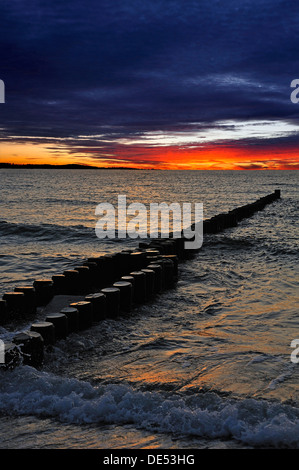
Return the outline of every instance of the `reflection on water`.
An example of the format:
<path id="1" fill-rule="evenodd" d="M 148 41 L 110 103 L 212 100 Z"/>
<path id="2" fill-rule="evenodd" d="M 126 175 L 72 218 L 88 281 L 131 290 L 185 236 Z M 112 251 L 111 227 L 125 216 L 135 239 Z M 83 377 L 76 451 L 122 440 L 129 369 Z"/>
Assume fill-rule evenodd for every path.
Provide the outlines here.
<path id="1" fill-rule="evenodd" d="M 290 342 L 299 336 L 298 323 L 298 281 L 297 172 L 83 172 L 72 172 L 65 183 L 54 173 L 48 173 L 43 185 L 38 179 L 45 177 L 39 171 L 33 174 L 33 184 L 28 190 L 28 198 L 22 203 L 20 196 L 27 182 L 20 180 L 13 195 L 8 189 L 14 177 L 13 171 L 7 173 L 3 219 L 8 223 L 21 225 L 20 234 L 14 227 L 0 226 L 5 236 L 0 262 L 3 270 L 2 286 L 13 286 L 16 281 L 46 272 L 55 273 L 80 258 L 106 250 L 115 251 L 131 244 L 137 246 L 138 241 L 102 242 L 88 237 L 87 231 L 94 226 L 94 206 L 104 199 L 111 202 L 119 194 L 126 194 L 131 201 L 204 202 L 205 215 L 209 216 L 248 202 L 281 187 L 282 199 L 232 229 L 221 234 L 205 237 L 203 249 L 193 260 L 181 264 L 179 281 L 175 289 L 161 294 L 156 300 L 137 309 L 130 315 L 113 320 L 107 320 L 80 335 L 73 335 L 58 343 L 47 355 L 44 370 L 32 372 L 29 368 L 22 368 L 22 374 L 16 371 L 0 383 L 1 412 L 21 416 L 17 428 L 9 426 L 18 418 L 1 418 L 6 434 L 1 446 L 46 447 L 194 447 L 299 446 L 298 435 L 299 423 L 298 392 L 299 366 L 290 362 Z M 31 238 L 23 233 L 29 222 L 36 227 Z M 69 224 L 76 227 L 77 235 L 67 235 Z M 45 215 L 51 227 L 40 227 Z M 44 207 L 38 209 L 37 193 Z M 36 442 L 26 434 L 29 428 Z"/>

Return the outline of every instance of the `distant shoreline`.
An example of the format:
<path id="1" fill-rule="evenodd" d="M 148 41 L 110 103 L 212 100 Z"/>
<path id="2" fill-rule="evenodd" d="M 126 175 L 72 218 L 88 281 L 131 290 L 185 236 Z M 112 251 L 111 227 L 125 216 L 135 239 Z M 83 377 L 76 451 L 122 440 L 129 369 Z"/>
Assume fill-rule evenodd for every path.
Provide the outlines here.
<path id="1" fill-rule="evenodd" d="M 298 168 L 290 169 L 259 169 L 255 168 L 231 169 L 224 170 L 218 169 L 188 169 L 184 170 L 180 169 L 172 169 L 150 168 L 124 167 L 99 167 L 86 165 L 74 164 L 57 165 L 47 164 L 22 164 L 4 163 L 0 163 L 0 170 L 3 169 L 58 169 L 91 170 L 122 170 L 155 171 L 262 171 L 260 172 L 267 171 L 298 171 Z"/>
<path id="2" fill-rule="evenodd" d="M 20 164 L 4 163 L 0 163 L 0 169 L 73 169 L 96 170 L 94 169 L 101 170 L 124 170 L 122 169 L 129 170 L 141 170 L 140 168 L 116 167 L 100 167 L 84 165 L 76 164 L 57 165 L 45 164 Z"/>

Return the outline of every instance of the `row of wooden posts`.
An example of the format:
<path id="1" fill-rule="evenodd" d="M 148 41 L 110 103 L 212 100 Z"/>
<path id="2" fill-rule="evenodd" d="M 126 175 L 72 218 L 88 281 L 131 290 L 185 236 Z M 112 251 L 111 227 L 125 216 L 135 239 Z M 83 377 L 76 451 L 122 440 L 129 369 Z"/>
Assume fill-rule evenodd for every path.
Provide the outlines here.
<path id="1" fill-rule="evenodd" d="M 11 342 L 4 343 L 5 368 L 11 368 L 20 363 L 28 364 L 37 367 L 42 366 L 44 355 L 44 348 L 53 346 L 56 341 L 66 338 L 69 334 L 82 331 L 107 318 L 114 319 L 123 314 L 127 314 L 144 303 L 152 301 L 165 290 L 174 288 L 178 278 L 180 261 L 190 258 L 195 254 L 195 250 L 186 250 L 184 246 L 187 239 L 183 238 L 155 239 L 148 242 L 140 242 L 137 250 L 125 250 L 115 253 L 89 258 L 81 264 L 54 276 L 50 279 L 36 279 L 31 286 L 17 286 L 14 291 L 5 293 L 0 301 L 0 324 L 5 325 L 14 322 L 25 321 L 35 317 L 38 307 L 46 306 L 56 295 L 69 295 L 80 296 L 85 299 L 68 304 L 59 312 L 46 315 L 43 321 L 33 321 L 30 328 L 14 336 Z M 235 226 L 242 220 L 249 217 L 269 204 L 280 198 L 280 190 L 274 192 L 254 202 L 203 221 L 203 234 L 214 234 Z"/>

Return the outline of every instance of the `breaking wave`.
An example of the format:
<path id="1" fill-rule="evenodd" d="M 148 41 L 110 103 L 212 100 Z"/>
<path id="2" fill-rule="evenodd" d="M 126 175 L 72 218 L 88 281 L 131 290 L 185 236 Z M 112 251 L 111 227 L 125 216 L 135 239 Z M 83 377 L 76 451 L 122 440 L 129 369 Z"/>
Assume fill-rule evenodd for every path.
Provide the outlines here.
<path id="1" fill-rule="evenodd" d="M 299 448 L 299 409 L 291 405 L 264 400 L 248 399 L 239 400 L 220 396 L 216 392 L 196 393 L 189 395 L 138 390 L 130 386 L 117 384 L 93 386 L 92 383 L 59 377 L 46 372 L 38 371 L 27 365 L 10 372 L 1 373 L 0 398 L 0 410 L 1 414 L 30 415 L 41 417 L 50 417 L 64 423 L 79 425 L 90 424 L 132 424 L 141 429 L 173 434 L 182 437 L 189 436 L 212 439 L 233 439 L 244 444 L 256 447 L 262 446 L 291 448 Z"/>

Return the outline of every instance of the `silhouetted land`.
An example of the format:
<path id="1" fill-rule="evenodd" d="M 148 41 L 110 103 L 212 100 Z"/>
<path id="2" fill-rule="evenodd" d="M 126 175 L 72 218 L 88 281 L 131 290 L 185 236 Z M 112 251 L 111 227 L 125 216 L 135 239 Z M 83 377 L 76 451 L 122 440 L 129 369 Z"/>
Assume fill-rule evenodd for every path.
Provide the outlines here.
<path id="1" fill-rule="evenodd" d="M 76 164 L 57 165 L 45 164 L 22 164 L 4 163 L 0 163 L 0 169 L 56 169 L 78 169 L 82 170 L 95 169 L 101 170 L 110 169 L 108 170 L 114 169 L 139 170 L 139 168 L 117 167 L 100 167 L 84 165 Z"/>

